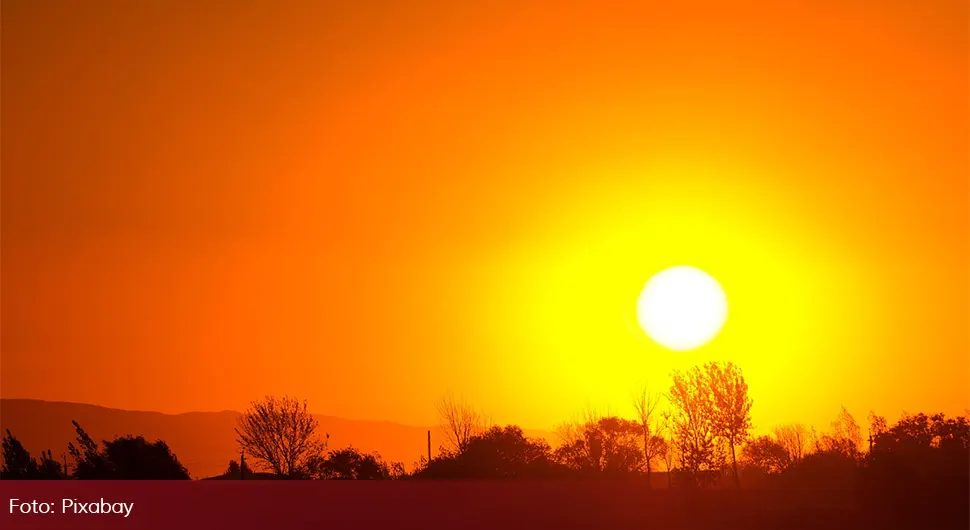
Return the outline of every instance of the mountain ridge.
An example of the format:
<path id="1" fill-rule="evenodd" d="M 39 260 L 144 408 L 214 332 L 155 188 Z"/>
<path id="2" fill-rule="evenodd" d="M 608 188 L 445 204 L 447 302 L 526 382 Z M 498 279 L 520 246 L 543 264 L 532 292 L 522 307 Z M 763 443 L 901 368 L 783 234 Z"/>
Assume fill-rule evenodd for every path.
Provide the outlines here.
<path id="1" fill-rule="evenodd" d="M 0 432 L 5 433 L 8 428 L 33 455 L 50 448 L 56 457 L 65 454 L 68 443 L 74 441 L 76 433 L 71 421 L 76 420 L 96 441 L 129 434 L 141 435 L 150 440 L 160 439 L 165 441 L 195 479 L 221 474 L 226 468 L 230 459 L 239 459 L 234 430 L 240 412 L 229 410 L 215 412 L 191 411 L 172 414 L 154 411 L 136 411 L 86 403 L 19 398 L 0 398 Z M 442 443 L 438 427 L 413 426 L 386 420 L 357 420 L 317 413 L 312 414 L 320 423 L 320 430 L 330 434 L 329 449 L 351 446 L 365 452 L 379 452 L 386 461 L 400 461 L 409 469 L 422 456 L 427 455 L 427 431 L 431 431 L 435 450 Z M 545 438 L 547 442 L 555 442 L 553 432 L 529 429 L 524 431 L 529 436 Z"/>

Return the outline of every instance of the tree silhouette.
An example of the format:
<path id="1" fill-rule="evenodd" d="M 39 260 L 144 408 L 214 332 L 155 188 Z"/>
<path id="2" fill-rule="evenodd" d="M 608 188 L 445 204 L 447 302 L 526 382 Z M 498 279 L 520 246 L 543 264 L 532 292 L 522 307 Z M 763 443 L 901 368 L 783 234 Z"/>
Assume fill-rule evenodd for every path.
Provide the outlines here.
<path id="1" fill-rule="evenodd" d="M 37 464 L 36 460 L 30 457 L 29 453 L 23 446 L 20 441 L 13 437 L 8 428 L 2 442 L 2 449 L 4 462 L 3 466 L 0 470 L 4 479 L 26 479 L 31 478 L 37 474 Z"/>
<path id="2" fill-rule="evenodd" d="M 837 419 L 831 423 L 832 434 L 823 434 L 816 437 L 815 448 L 817 453 L 835 453 L 848 458 L 859 458 L 862 441 L 861 430 L 851 414 L 843 406 Z"/>
<path id="3" fill-rule="evenodd" d="M 14 437 L 7 428 L 2 444 L 3 465 L 0 469 L 0 479 L 28 479 L 32 480 L 61 479 L 66 478 L 62 464 L 55 460 L 50 450 L 42 451 L 40 460 L 33 458 L 23 446 L 19 440 Z"/>
<path id="4" fill-rule="evenodd" d="M 713 426 L 715 434 L 725 441 L 729 445 L 731 455 L 733 476 L 736 485 L 740 485 L 736 453 L 736 448 L 747 439 L 751 424 L 750 412 L 752 405 L 752 401 L 747 393 L 748 388 L 740 369 L 732 363 L 728 362 L 723 365 L 719 363 L 709 363 L 705 365 L 706 378 L 704 378 L 712 398 L 714 408 L 712 416 Z"/>
<path id="5" fill-rule="evenodd" d="M 484 432 L 487 428 L 487 421 L 483 415 L 462 399 L 457 399 L 449 391 L 436 402 L 436 407 L 440 421 L 440 428 L 446 440 L 446 449 L 459 452 L 463 452 L 471 438 Z"/>
<path id="6" fill-rule="evenodd" d="M 74 423 L 78 445 L 69 444 L 69 451 L 75 461 L 75 478 L 89 480 L 151 480 L 190 479 L 189 474 L 164 441 L 158 440 L 149 443 L 143 436 L 123 436 L 111 441 L 102 441 L 103 451 L 75 420 Z"/>
<path id="7" fill-rule="evenodd" d="M 77 435 L 76 440 L 78 444 L 69 443 L 68 450 L 75 463 L 74 478 L 89 480 L 102 480 L 114 478 L 114 472 L 106 457 L 102 454 L 97 443 L 92 439 L 76 421 L 72 421 Z"/>
<path id="8" fill-rule="evenodd" d="M 364 454 L 352 447 L 330 452 L 326 459 L 322 464 L 320 478 L 332 480 L 378 480 L 391 478 L 391 470 L 389 465 L 383 461 L 379 454 Z"/>
<path id="9" fill-rule="evenodd" d="M 742 450 L 742 459 L 749 465 L 766 473 L 779 473 L 788 467 L 791 462 L 789 454 L 783 445 L 768 436 L 760 436 L 747 443 Z"/>
<path id="10" fill-rule="evenodd" d="M 858 453 L 862 445 L 862 439 L 861 430 L 854 418 L 843 406 L 837 419 L 832 424 L 834 438 L 838 440 L 844 440 L 850 442 L 853 452 Z"/>
<path id="11" fill-rule="evenodd" d="M 660 455 L 660 451 L 666 448 L 664 440 L 654 435 L 652 425 L 652 418 L 660 400 L 660 396 L 648 392 L 644 386 L 634 398 L 633 403 L 640 426 L 644 459 L 646 470 L 648 488 L 652 487 L 652 461 Z"/>
<path id="12" fill-rule="evenodd" d="M 889 427 L 886 418 L 875 414 L 874 411 L 870 411 L 867 417 L 870 427 L 869 425 L 870 436 L 877 436 L 882 433 L 887 431 Z"/>
<path id="13" fill-rule="evenodd" d="M 668 488 L 672 488 L 672 476 L 673 464 L 676 458 L 675 446 L 671 439 L 671 435 L 673 422 L 672 413 L 668 411 L 661 412 L 661 420 L 658 430 L 660 442 L 656 445 L 659 451 L 659 455 L 664 463 L 667 477 Z"/>
<path id="14" fill-rule="evenodd" d="M 550 458 L 550 448 L 544 440 L 532 440 L 524 436 L 522 430 L 516 426 L 507 426 L 503 428 L 496 426 L 477 436 L 473 436 L 468 440 L 464 451 L 450 451 L 426 463 L 416 476 L 424 478 L 469 479 L 473 478 L 486 479 L 537 478 L 554 476 L 561 470 Z"/>
<path id="15" fill-rule="evenodd" d="M 841 451 L 819 451 L 802 456 L 801 460 L 791 463 L 782 475 L 788 484 L 797 484 L 814 488 L 825 489 L 851 490 L 857 484 L 858 476 L 858 461 L 854 458 Z"/>
<path id="16" fill-rule="evenodd" d="M 785 450 L 790 462 L 796 462 L 802 459 L 805 455 L 810 440 L 811 434 L 810 430 L 803 424 L 791 424 L 777 427 L 774 430 L 774 434 L 777 441 Z"/>
<path id="17" fill-rule="evenodd" d="M 247 462 L 243 462 L 242 467 L 235 459 L 231 459 L 223 476 L 230 478 L 241 479 L 251 476 L 252 473 Z"/>
<path id="18" fill-rule="evenodd" d="M 696 485 L 707 472 L 719 469 L 724 458 L 718 446 L 715 412 L 715 405 L 704 373 L 698 366 L 685 373 L 677 371 L 672 374 L 673 382 L 669 395 L 669 400 L 677 412 L 671 415 L 671 428 L 675 445 L 680 458 L 680 466 Z"/>
<path id="19" fill-rule="evenodd" d="M 65 466 L 53 456 L 52 451 L 49 449 L 41 452 L 41 457 L 38 463 L 38 469 L 39 475 L 38 479 L 64 479 L 68 478 Z"/>
<path id="20" fill-rule="evenodd" d="M 321 460 L 327 444 L 317 436 L 318 421 L 309 413 L 306 402 L 285 396 L 281 398 L 268 396 L 261 401 L 253 401 L 250 408 L 239 418 L 238 426 L 235 430 L 238 444 L 260 464 L 280 477 L 299 478 L 311 473 L 310 467 Z"/>
<path id="21" fill-rule="evenodd" d="M 589 474 L 598 474 L 603 473 L 612 475 L 631 474 L 641 467 L 644 457 L 640 447 L 641 426 L 636 422 L 612 416 L 589 421 L 581 427 L 565 431 L 567 438 L 554 454 L 556 460 L 571 469 Z"/>
<path id="22" fill-rule="evenodd" d="M 868 459 L 870 468 L 876 476 L 884 480 L 905 481 L 926 484 L 935 482 L 966 483 L 970 472 L 970 425 L 966 417 L 947 418 L 944 414 L 921 414 L 905 415 L 894 425 L 876 434 L 873 440 L 873 447 Z"/>
<path id="23" fill-rule="evenodd" d="M 165 441 L 159 440 L 150 443 L 143 436 L 133 436 L 129 435 L 104 442 L 104 453 L 110 466 L 113 470 L 113 478 L 124 480 L 178 480 L 190 478 L 188 472 L 171 451 Z"/>

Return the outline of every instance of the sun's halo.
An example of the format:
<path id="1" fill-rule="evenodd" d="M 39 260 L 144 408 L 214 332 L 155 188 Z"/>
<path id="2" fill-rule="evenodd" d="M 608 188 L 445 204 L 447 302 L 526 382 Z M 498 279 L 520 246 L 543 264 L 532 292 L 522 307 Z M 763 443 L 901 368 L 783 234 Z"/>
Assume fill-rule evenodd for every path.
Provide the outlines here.
<path id="1" fill-rule="evenodd" d="M 649 337 L 662 346 L 677 351 L 685 351 L 697 348 L 709 342 L 720 332 L 726 320 L 728 307 L 726 294 L 715 278 L 700 269 L 689 266 L 676 266 L 658 272 L 649 279 L 641 292 L 637 305 L 637 318 L 641 327 Z"/>

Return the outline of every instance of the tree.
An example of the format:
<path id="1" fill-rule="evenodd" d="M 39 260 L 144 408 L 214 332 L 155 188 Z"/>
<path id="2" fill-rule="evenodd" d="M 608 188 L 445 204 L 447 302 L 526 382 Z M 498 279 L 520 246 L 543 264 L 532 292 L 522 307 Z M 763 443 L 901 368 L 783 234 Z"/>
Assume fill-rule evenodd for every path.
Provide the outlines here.
<path id="1" fill-rule="evenodd" d="M 867 417 L 869 424 L 869 435 L 868 439 L 870 452 L 872 451 L 875 438 L 888 430 L 888 424 L 886 418 L 875 414 L 874 411 L 870 411 Z"/>
<path id="2" fill-rule="evenodd" d="M 38 479 L 68 479 L 66 467 L 59 461 L 53 457 L 52 451 L 50 449 L 41 452 L 41 458 L 38 463 Z"/>
<path id="3" fill-rule="evenodd" d="M 114 472 L 108 460 L 101 452 L 99 446 L 76 421 L 71 421 L 75 428 L 77 445 L 69 443 L 68 450 L 74 461 L 74 478 L 85 480 L 102 480 L 114 478 Z"/>
<path id="4" fill-rule="evenodd" d="M 779 443 L 768 436 L 761 436 L 754 439 L 744 446 L 742 453 L 743 460 L 748 464 L 766 473 L 779 473 L 788 467 L 791 462 L 788 451 Z"/>
<path id="5" fill-rule="evenodd" d="M 868 461 L 870 468 L 881 476 L 888 476 L 897 481 L 924 483 L 950 481 L 966 484 L 970 478 L 970 424 L 966 417 L 947 418 L 944 414 L 929 415 L 921 413 L 913 415 L 904 414 L 898 422 L 875 435 Z"/>
<path id="6" fill-rule="evenodd" d="M 30 457 L 29 453 L 23 446 L 20 441 L 13 437 L 8 428 L 2 442 L 3 466 L 0 470 L 3 479 L 30 479 L 36 476 L 38 469 L 36 460 Z"/>
<path id="7" fill-rule="evenodd" d="M 752 406 L 752 401 L 746 392 L 748 388 L 740 369 L 729 362 L 722 365 L 718 363 L 709 363 L 705 365 L 706 376 L 705 380 L 712 398 L 714 408 L 712 416 L 712 421 L 715 434 L 728 444 L 731 454 L 733 475 L 736 486 L 740 484 L 736 453 L 736 447 L 746 440 L 751 426 L 750 410 Z"/>
<path id="8" fill-rule="evenodd" d="M 806 455 L 801 460 L 794 462 L 784 471 L 783 476 L 788 482 L 820 488 L 844 490 L 850 490 L 856 486 L 858 475 L 858 463 L 856 459 L 841 452 L 831 451 L 817 451 Z"/>
<path id="9" fill-rule="evenodd" d="M 653 435 L 652 430 L 652 417 L 657 406 L 660 400 L 660 396 L 649 393 L 646 387 L 642 387 L 638 395 L 635 396 L 633 403 L 640 426 L 642 438 L 644 459 L 646 470 L 648 488 L 652 487 L 652 461 L 658 456 L 661 449 L 661 445 L 665 446 L 662 439 Z"/>
<path id="10" fill-rule="evenodd" d="M 943 414 L 904 414 L 898 421 L 873 435 L 872 448 L 863 461 L 860 471 L 867 485 L 877 487 L 881 493 L 881 504 L 915 508 L 913 514 L 913 527 L 928 528 L 967 527 L 968 500 L 970 496 L 970 423 L 964 416 L 948 417 Z M 913 499 L 930 498 L 936 503 L 932 510 L 920 509 Z"/>
<path id="11" fill-rule="evenodd" d="M 789 461 L 796 462 L 802 459 L 805 455 L 811 436 L 810 430 L 804 424 L 792 424 L 775 427 L 774 434 L 777 441 L 786 451 Z"/>
<path id="12" fill-rule="evenodd" d="M 844 440 L 851 444 L 852 451 L 858 453 L 862 445 L 862 440 L 861 429 L 852 416 L 843 405 L 841 411 L 837 419 L 832 423 L 833 437 L 837 440 Z"/>
<path id="13" fill-rule="evenodd" d="M 186 480 L 191 477 L 163 440 L 148 442 L 144 437 L 129 435 L 102 442 L 103 450 L 74 420 L 74 424 L 77 434 L 77 445 L 69 443 L 69 451 L 75 462 L 74 478 L 86 480 L 164 480 L 175 479 Z"/>
<path id="14" fill-rule="evenodd" d="M 242 467 L 236 460 L 232 459 L 229 462 L 227 469 L 224 475 L 229 478 L 240 479 L 244 479 L 252 474 L 247 462 L 243 461 Z"/>
<path id="15" fill-rule="evenodd" d="M 46 480 L 67 478 L 65 472 L 60 462 L 54 459 L 50 450 L 42 451 L 40 461 L 32 457 L 19 440 L 14 437 L 8 428 L 2 442 L 3 465 L 0 469 L 0 478 L 7 480 L 12 479 Z"/>
<path id="16" fill-rule="evenodd" d="M 718 469 L 723 461 L 723 457 L 717 443 L 717 436 L 714 399 L 710 392 L 705 373 L 698 366 L 685 373 L 676 371 L 672 374 L 673 382 L 668 399 L 677 411 L 669 416 L 674 445 L 679 455 L 681 467 L 689 476 L 696 485 L 710 471 Z"/>
<path id="17" fill-rule="evenodd" d="M 549 445 L 543 440 L 534 440 L 527 438 L 519 427 L 511 425 L 503 428 L 496 426 L 479 435 L 469 438 L 463 452 L 448 452 L 424 464 L 417 476 L 425 478 L 468 479 L 491 479 L 540 478 L 553 476 L 558 473 L 558 468 L 551 459 Z"/>
<path id="18" fill-rule="evenodd" d="M 404 479 L 410 477 L 403 463 L 398 461 L 390 463 L 389 467 L 390 475 L 390 479 L 395 480 Z"/>
<path id="19" fill-rule="evenodd" d="M 563 431 L 567 437 L 564 442 L 554 453 L 556 460 L 571 469 L 585 473 L 619 475 L 632 473 L 640 469 L 644 457 L 640 447 L 641 426 L 636 422 L 612 416 L 589 421 L 582 427 Z"/>
<path id="20" fill-rule="evenodd" d="M 261 401 L 254 401 L 249 409 L 240 417 L 238 426 L 235 430 L 239 445 L 261 465 L 280 477 L 295 478 L 306 476 L 310 473 L 309 467 L 321 460 L 326 447 L 326 442 L 321 440 L 317 433 L 319 422 L 309 413 L 306 402 L 285 396 L 281 398 L 268 396 Z"/>
<path id="21" fill-rule="evenodd" d="M 449 392 L 440 398 L 436 404 L 440 420 L 440 427 L 447 443 L 446 449 L 460 453 L 465 450 L 470 439 L 486 430 L 487 421 L 483 415 L 462 399 L 457 399 Z"/>
<path id="22" fill-rule="evenodd" d="M 320 478 L 332 480 L 378 480 L 391 478 L 391 467 L 383 461 L 379 454 L 364 454 L 352 447 L 343 449 L 330 452 L 322 465 Z"/>
<path id="23" fill-rule="evenodd" d="M 142 436 L 133 436 L 129 435 L 104 442 L 104 454 L 113 472 L 111 478 L 122 480 L 185 480 L 190 478 L 189 473 L 172 452 L 164 441 L 160 440 L 149 442 Z"/>
<path id="24" fill-rule="evenodd" d="M 851 414 L 843 406 L 837 419 L 831 423 L 832 433 L 818 436 L 815 443 L 817 453 L 836 453 L 849 458 L 858 458 L 862 442 L 861 430 Z"/>
<path id="25" fill-rule="evenodd" d="M 674 444 L 670 441 L 671 437 L 672 415 L 671 411 L 664 411 L 661 415 L 661 422 L 658 429 L 659 436 L 658 437 L 662 443 L 657 444 L 664 465 L 668 483 L 668 489 L 672 487 L 672 475 L 673 463 L 676 459 L 675 448 Z"/>

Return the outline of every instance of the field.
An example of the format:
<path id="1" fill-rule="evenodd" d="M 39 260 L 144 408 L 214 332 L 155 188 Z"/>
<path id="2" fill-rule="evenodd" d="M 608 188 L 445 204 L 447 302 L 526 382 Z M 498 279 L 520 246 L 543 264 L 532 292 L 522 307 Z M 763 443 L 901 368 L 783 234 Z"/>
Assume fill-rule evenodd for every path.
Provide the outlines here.
<path id="1" fill-rule="evenodd" d="M 28 498 L 33 493 L 47 497 L 59 495 L 123 500 L 136 503 L 130 519 L 110 518 L 10 518 L 10 528 L 320 528 L 471 529 L 504 528 L 540 529 L 551 528 L 632 529 L 637 528 L 743 530 L 768 529 L 966 529 L 969 525 L 970 505 L 964 492 L 956 492 L 948 499 L 828 490 L 720 490 L 710 491 L 646 490 L 638 483 L 598 481 L 584 482 L 419 481 L 343 482 L 339 481 L 161 482 L 140 483 L 63 481 L 47 483 L 0 484 L 3 493 Z"/>

